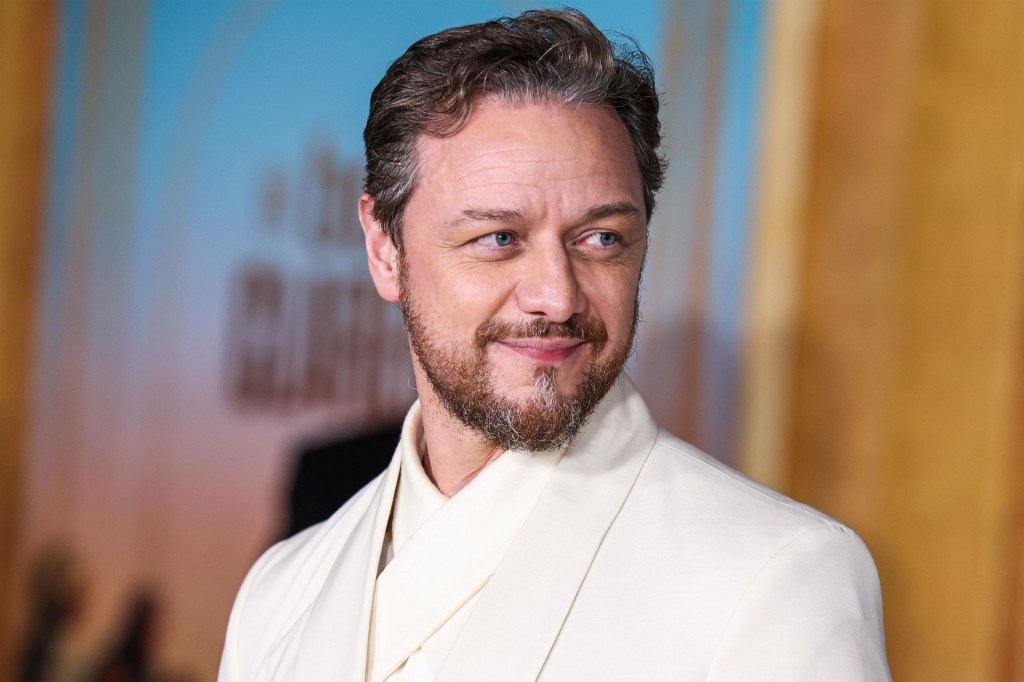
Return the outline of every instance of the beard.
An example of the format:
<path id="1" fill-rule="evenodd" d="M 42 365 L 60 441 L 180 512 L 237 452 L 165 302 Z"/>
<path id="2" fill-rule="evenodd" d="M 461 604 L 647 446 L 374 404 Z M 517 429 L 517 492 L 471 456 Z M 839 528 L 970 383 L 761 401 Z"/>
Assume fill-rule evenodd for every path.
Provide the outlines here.
<path id="1" fill-rule="evenodd" d="M 493 444 L 508 449 L 539 451 L 556 449 L 567 445 L 582 427 L 618 377 L 632 350 L 638 318 L 638 300 L 634 304 L 634 311 L 628 336 L 619 346 L 605 353 L 609 341 L 606 328 L 599 319 L 574 315 L 562 324 L 539 319 L 518 323 L 495 320 L 487 321 L 477 329 L 473 345 L 464 349 L 437 346 L 432 338 L 406 285 L 403 264 L 399 258 L 399 303 L 414 355 L 443 406 L 457 420 Z M 558 367 L 542 366 L 536 370 L 532 395 L 524 401 L 511 400 L 501 395 L 487 362 L 487 348 L 490 343 L 507 338 L 575 338 L 591 344 L 592 357 L 570 394 L 564 396 L 557 391 Z"/>

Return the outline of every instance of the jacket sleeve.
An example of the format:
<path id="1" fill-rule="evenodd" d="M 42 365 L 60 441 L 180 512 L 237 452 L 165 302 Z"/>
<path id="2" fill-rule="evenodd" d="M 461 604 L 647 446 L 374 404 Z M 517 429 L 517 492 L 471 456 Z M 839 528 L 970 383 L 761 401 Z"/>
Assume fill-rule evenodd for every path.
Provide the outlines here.
<path id="1" fill-rule="evenodd" d="M 770 681 L 887 682 L 891 680 L 886 660 L 879 584 L 875 566 L 866 547 L 851 530 L 831 522 L 802 532 L 776 552 L 755 575 L 733 613 L 711 665 L 708 682 Z"/>

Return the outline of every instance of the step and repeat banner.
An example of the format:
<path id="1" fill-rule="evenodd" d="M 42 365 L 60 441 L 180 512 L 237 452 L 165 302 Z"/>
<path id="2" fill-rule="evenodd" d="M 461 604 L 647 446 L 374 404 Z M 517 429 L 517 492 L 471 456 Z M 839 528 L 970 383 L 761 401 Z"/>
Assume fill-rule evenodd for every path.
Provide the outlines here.
<path id="1" fill-rule="evenodd" d="M 136 2 L 68 0 L 60 6 L 57 65 L 52 100 L 47 226 L 38 300 L 34 389 L 20 526 L 18 622 L 24 630 L 32 619 L 31 593 L 64 589 L 71 604 L 63 656 L 69 669 L 91 666 L 125 629 L 145 623 L 147 646 L 163 670 L 179 679 L 213 680 L 232 598 L 248 566 L 268 545 L 296 527 L 295 487 L 332 481 L 329 460 L 361 458 L 382 469 L 394 427 L 415 398 L 405 335 L 397 308 L 379 300 L 369 279 L 356 211 L 363 166 L 361 135 L 371 91 L 389 63 L 416 39 L 443 28 L 520 12 L 526 3 L 485 1 L 167 0 Z M 655 61 L 665 102 L 664 128 L 672 169 L 654 221 L 643 295 L 643 323 L 631 371 L 664 423 L 727 461 L 734 452 L 740 331 L 747 269 L 749 208 L 757 142 L 764 16 L 760 3 L 589 0 L 576 3 L 602 29 L 634 36 Z"/>

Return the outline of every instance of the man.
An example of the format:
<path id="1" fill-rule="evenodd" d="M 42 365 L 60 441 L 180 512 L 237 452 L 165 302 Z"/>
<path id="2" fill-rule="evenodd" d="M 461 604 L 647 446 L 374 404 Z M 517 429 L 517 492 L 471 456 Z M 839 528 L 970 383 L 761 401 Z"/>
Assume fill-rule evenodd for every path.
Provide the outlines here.
<path id="1" fill-rule="evenodd" d="M 255 564 L 236 599 L 222 661 L 221 680 L 391 680 L 887 680 L 877 578 L 869 554 L 854 533 L 821 514 L 753 483 L 658 428 L 628 378 L 619 374 L 632 346 L 649 217 L 663 174 L 654 80 L 643 53 L 614 47 L 584 16 L 572 11 L 540 11 L 490 23 L 453 29 L 422 39 L 392 65 L 373 94 L 365 136 L 368 177 L 360 206 L 371 274 L 381 297 L 399 303 L 408 329 L 419 401 L 410 411 L 391 467 L 326 521 L 271 549 Z"/>

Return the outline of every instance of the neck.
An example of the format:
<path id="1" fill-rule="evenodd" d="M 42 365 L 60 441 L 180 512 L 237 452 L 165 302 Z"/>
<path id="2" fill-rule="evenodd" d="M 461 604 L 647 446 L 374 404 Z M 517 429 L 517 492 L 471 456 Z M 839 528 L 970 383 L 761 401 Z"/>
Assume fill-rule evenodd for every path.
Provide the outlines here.
<path id="1" fill-rule="evenodd" d="M 474 479 L 476 475 L 503 453 L 504 449 L 488 441 L 456 420 L 439 401 L 428 381 L 422 381 L 417 371 L 416 381 L 419 394 L 424 440 L 422 451 L 424 470 L 440 492 L 448 497 L 452 497 Z"/>

